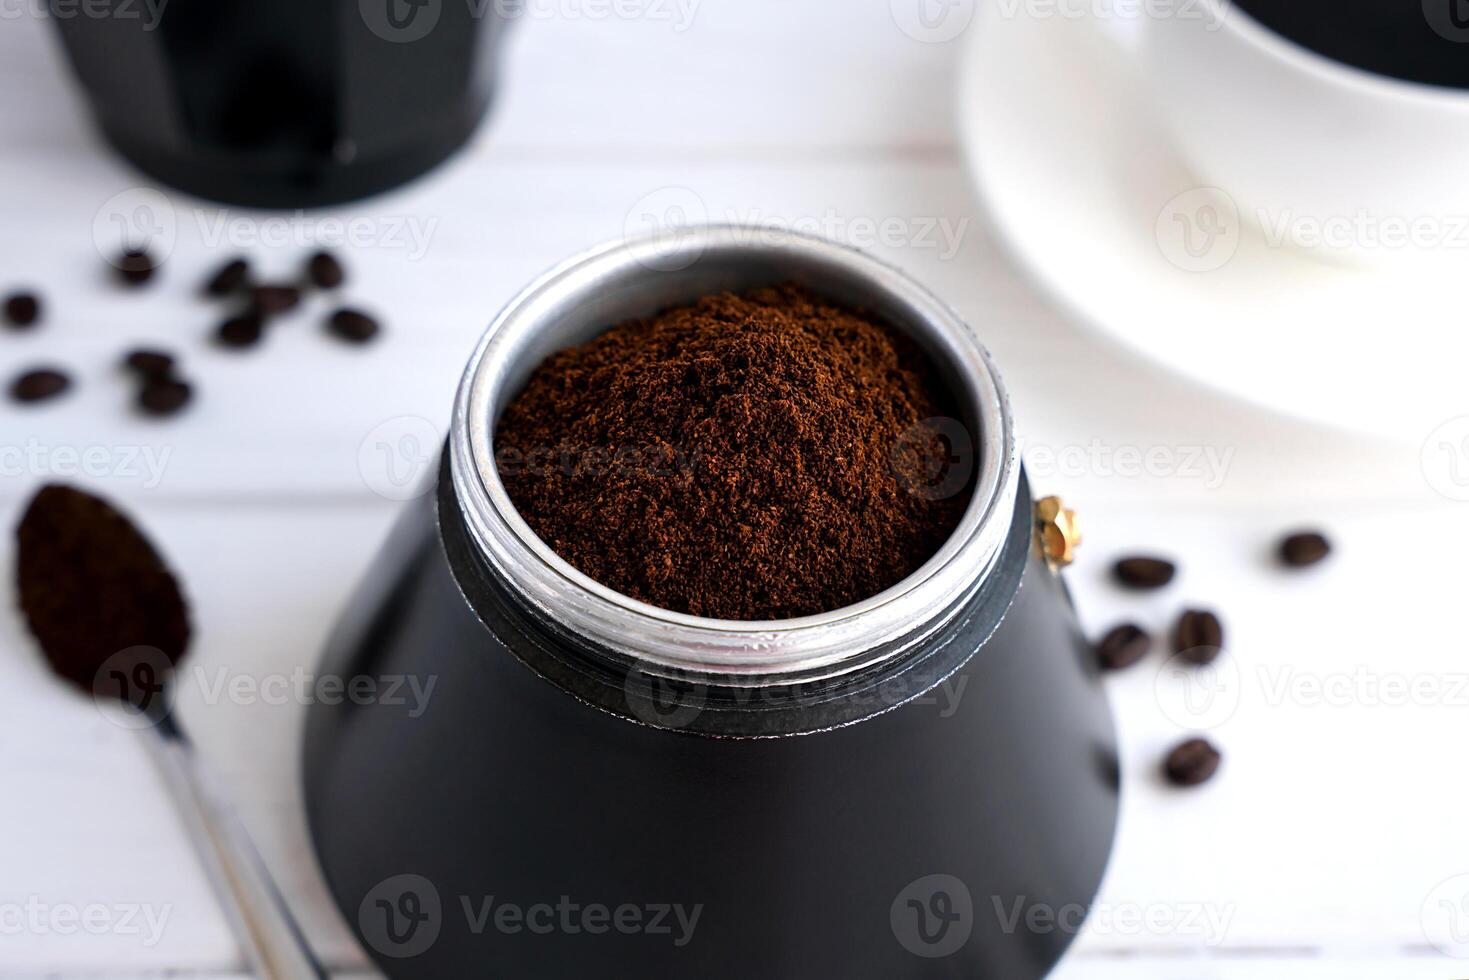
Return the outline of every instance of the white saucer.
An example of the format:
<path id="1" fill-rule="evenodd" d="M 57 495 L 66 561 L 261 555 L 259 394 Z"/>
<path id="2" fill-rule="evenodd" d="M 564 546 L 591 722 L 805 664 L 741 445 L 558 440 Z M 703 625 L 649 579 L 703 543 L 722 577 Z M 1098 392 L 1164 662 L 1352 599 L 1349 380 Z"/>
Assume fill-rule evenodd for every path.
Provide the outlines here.
<path id="1" fill-rule="evenodd" d="M 1147 95 L 1119 48 L 1094 19 L 1026 15 L 1023 4 L 988 0 L 970 30 L 958 101 L 960 133 L 972 175 L 1001 236 L 1029 273 L 1080 321 L 1166 367 L 1206 385 L 1293 416 L 1420 443 L 1442 422 L 1469 413 L 1469 248 L 1439 249 L 1438 263 L 1401 255 L 1372 267 L 1329 263 L 1272 237 L 1226 196 L 1199 187 L 1152 116 Z M 1083 9 L 1085 4 L 1038 5 L 1053 12 Z M 1200 221 L 1220 231 L 1210 238 L 1200 232 Z M 1192 221 L 1192 254 L 1182 235 Z"/>

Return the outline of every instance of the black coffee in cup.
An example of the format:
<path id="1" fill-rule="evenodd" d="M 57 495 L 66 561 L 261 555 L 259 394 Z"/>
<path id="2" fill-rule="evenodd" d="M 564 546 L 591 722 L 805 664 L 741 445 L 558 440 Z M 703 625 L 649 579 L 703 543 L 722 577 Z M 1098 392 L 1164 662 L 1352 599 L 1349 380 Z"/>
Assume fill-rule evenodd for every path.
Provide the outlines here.
<path id="1" fill-rule="evenodd" d="M 1330 59 L 1385 76 L 1439 86 L 1469 88 L 1469 0 L 1233 0 L 1240 9 L 1279 34 Z"/>

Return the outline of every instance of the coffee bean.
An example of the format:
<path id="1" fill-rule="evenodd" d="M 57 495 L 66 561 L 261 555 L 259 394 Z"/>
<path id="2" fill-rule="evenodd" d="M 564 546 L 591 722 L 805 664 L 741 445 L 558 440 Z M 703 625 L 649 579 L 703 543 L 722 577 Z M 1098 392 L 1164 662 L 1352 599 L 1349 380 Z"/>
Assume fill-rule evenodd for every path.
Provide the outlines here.
<path id="1" fill-rule="evenodd" d="M 1279 557 L 1284 564 L 1291 567 L 1305 567 L 1315 564 L 1328 556 L 1331 550 L 1331 546 L 1327 538 L 1319 532 L 1311 531 L 1292 533 L 1281 541 L 1279 547 Z"/>
<path id="2" fill-rule="evenodd" d="M 376 320 L 361 311 L 343 308 L 333 313 L 328 320 L 328 330 L 339 339 L 355 343 L 364 343 L 372 339 L 379 331 L 379 326 Z"/>
<path id="3" fill-rule="evenodd" d="M 246 348 L 254 346 L 262 339 L 264 326 L 261 316 L 252 309 L 225 320 L 216 331 L 216 339 L 221 345 L 234 348 Z"/>
<path id="4" fill-rule="evenodd" d="M 264 317 L 274 316 L 288 311 L 296 307 L 301 302 L 301 290 L 294 286 L 284 285 L 263 285 L 254 287 L 250 292 L 252 306 Z"/>
<path id="5" fill-rule="evenodd" d="M 4 316 L 8 325 L 17 328 L 26 328 L 35 324 L 40 316 L 40 301 L 35 294 L 23 292 L 13 294 L 7 297 L 4 302 Z"/>
<path id="6" fill-rule="evenodd" d="M 1152 643 L 1152 637 L 1135 624 L 1125 623 L 1114 628 L 1105 635 L 1097 645 L 1096 651 L 1099 662 L 1104 669 L 1116 670 L 1128 667 L 1140 661 L 1150 650 Z"/>
<path id="7" fill-rule="evenodd" d="M 307 266 L 307 272 L 310 281 L 319 288 L 328 289 L 334 289 L 340 286 L 345 280 L 345 271 L 341 263 L 331 254 L 323 251 L 315 254 L 309 259 Z"/>
<path id="8" fill-rule="evenodd" d="M 138 405 L 145 414 L 156 416 L 166 416 L 174 414 L 181 410 L 190 402 L 193 393 L 191 385 L 185 381 L 173 378 L 161 378 L 146 381 L 138 396 Z"/>
<path id="9" fill-rule="evenodd" d="M 1207 741 L 1200 738 L 1193 738 L 1178 744 L 1167 756 L 1164 765 L 1164 772 L 1169 782 L 1177 786 L 1186 787 L 1196 786 L 1205 782 L 1215 775 L 1222 760 L 1221 752 Z"/>
<path id="10" fill-rule="evenodd" d="M 129 352 L 124 361 L 124 366 L 145 379 L 166 378 L 173 372 L 175 361 L 169 353 L 153 349 L 140 348 Z"/>
<path id="11" fill-rule="evenodd" d="M 128 249 L 114 263 L 118 276 L 128 285 L 135 286 L 148 282 L 156 273 L 156 265 L 150 255 L 143 249 Z"/>
<path id="12" fill-rule="evenodd" d="M 14 401 L 26 403 L 47 400 L 63 394 L 70 386 L 70 378 L 58 369 L 42 368 L 25 372 L 13 380 L 9 393 Z"/>
<path id="13" fill-rule="evenodd" d="M 1154 557 L 1137 556 L 1125 558 L 1117 561 L 1114 566 L 1114 575 L 1120 583 L 1129 587 L 1140 589 L 1153 589 L 1160 588 L 1171 582 L 1175 574 L 1176 568 L 1172 562 Z"/>
<path id="14" fill-rule="evenodd" d="M 1212 611 L 1191 609 L 1182 613 L 1175 629 L 1175 652 L 1183 656 L 1185 660 L 1201 665 L 1212 662 L 1222 650 L 1224 642 L 1222 625 L 1219 619 Z"/>
<path id="15" fill-rule="evenodd" d="M 228 262 L 218 269 L 206 284 L 205 291 L 208 295 L 216 297 L 226 297 L 242 290 L 248 283 L 250 276 L 250 267 L 247 261 L 239 257 Z"/>

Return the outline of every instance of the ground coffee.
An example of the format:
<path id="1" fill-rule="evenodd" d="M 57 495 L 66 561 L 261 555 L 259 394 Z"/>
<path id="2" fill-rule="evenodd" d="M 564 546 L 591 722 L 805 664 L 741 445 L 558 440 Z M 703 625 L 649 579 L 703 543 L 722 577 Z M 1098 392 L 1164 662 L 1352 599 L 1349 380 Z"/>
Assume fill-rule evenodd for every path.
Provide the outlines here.
<path id="1" fill-rule="evenodd" d="M 915 571 L 951 534 L 969 500 L 969 481 L 952 476 L 965 463 L 929 420 L 954 414 L 934 365 L 911 341 L 860 312 L 837 307 L 792 284 L 739 295 L 721 293 L 645 320 L 618 324 L 584 346 L 558 352 L 542 363 L 503 414 L 496 432 L 496 464 L 515 506 L 536 533 L 573 566 L 620 593 L 675 611 L 724 619 L 773 620 L 828 611 L 873 596 Z"/>
<path id="2" fill-rule="evenodd" d="M 17 529 L 17 579 L 20 605 L 30 629 L 56 673 L 85 690 L 115 696 L 112 679 L 99 675 L 104 663 L 128 673 L 132 664 L 119 661 L 120 654 L 154 666 L 175 664 L 184 656 L 191 634 L 187 608 L 176 579 L 143 534 L 123 515 L 102 499 L 70 487 L 49 484 L 34 495 Z"/>

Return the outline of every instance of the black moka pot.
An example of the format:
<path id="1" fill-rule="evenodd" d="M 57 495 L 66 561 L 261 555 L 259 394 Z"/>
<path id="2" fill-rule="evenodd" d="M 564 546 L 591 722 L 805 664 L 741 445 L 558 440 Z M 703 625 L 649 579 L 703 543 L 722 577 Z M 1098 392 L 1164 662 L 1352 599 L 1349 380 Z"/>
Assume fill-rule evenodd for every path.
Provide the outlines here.
<path id="1" fill-rule="evenodd" d="M 314 704 L 308 719 L 304 769 L 310 828 L 331 890 L 365 946 L 391 976 L 404 978 L 523 977 L 858 978 L 1041 978 L 1059 958 L 1081 923 L 1057 913 L 1091 904 L 1109 855 L 1119 802 L 1115 742 L 1105 697 L 1056 565 L 1047 557 L 998 376 L 967 325 L 912 280 L 861 253 L 801 235 L 717 226 L 603 248 L 558 267 L 512 302 L 491 327 L 466 371 L 436 486 L 409 509 L 332 638 L 321 671 L 367 690 L 432 691 L 427 697 L 342 699 Z M 963 411 L 949 434 L 973 500 L 950 541 L 916 573 L 878 597 L 823 615 L 766 623 L 707 620 L 646 606 L 583 577 L 535 537 L 511 505 L 492 465 L 494 419 L 541 358 L 617 322 L 712 292 L 789 281 L 875 314 L 921 343 L 943 370 Z"/>
<path id="2" fill-rule="evenodd" d="M 359 198 L 394 187 L 443 161 L 466 141 L 487 109 L 491 96 L 498 39 L 513 8 L 505 3 L 440 0 L 91 0 L 84 4 L 52 4 L 52 14 L 70 62 L 105 138 L 142 172 L 182 190 L 225 203 L 277 208 L 318 206 Z"/>

